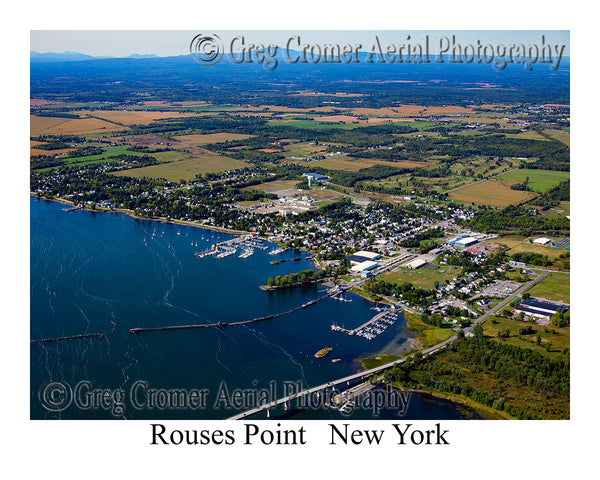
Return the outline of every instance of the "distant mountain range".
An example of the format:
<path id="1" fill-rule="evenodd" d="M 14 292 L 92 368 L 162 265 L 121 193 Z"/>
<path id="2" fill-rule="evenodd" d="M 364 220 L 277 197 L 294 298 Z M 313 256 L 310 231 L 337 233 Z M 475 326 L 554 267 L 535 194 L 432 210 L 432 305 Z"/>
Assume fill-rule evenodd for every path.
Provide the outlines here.
<path id="1" fill-rule="evenodd" d="M 157 56 L 153 54 L 133 54 L 126 57 L 97 56 L 93 56 L 76 52 L 69 51 L 57 53 L 54 52 L 42 53 L 31 51 L 30 54 L 30 62 L 44 63 L 55 62 L 83 61 L 88 60 L 97 60 L 115 58 L 148 59 L 146 58 L 157 58 Z"/>

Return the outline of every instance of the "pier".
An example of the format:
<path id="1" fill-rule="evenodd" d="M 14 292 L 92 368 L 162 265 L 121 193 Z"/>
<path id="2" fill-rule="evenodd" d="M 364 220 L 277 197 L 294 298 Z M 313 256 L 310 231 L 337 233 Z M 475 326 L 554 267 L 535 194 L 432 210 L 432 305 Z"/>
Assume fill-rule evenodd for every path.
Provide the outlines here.
<path id="1" fill-rule="evenodd" d="M 90 334 L 84 334 L 69 336 L 65 336 L 61 337 L 44 339 L 38 340 L 31 340 L 30 343 L 31 345 L 35 344 L 39 344 L 55 342 L 69 340 L 75 340 L 89 338 L 96 338 L 103 339 L 105 335 L 104 333 L 94 333 Z"/>
<path id="2" fill-rule="evenodd" d="M 69 208 L 63 208 L 62 211 L 66 212 L 70 212 L 82 209 L 82 207 L 81 205 L 77 205 Z"/>
<path id="3" fill-rule="evenodd" d="M 130 334 L 138 334 L 148 332 L 189 329 L 204 328 L 223 328 L 231 326 L 251 324 L 287 315 L 302 309 L 307 308 L 330 296 L 332 294 L 328 293 L 327 294 L 287 311 L 279 313 L 242 321 L 225 323 L 223 322 L 189 325 L 179 325 L 158 327 L 140 328 L 133 328 L 129 330 Z"/>

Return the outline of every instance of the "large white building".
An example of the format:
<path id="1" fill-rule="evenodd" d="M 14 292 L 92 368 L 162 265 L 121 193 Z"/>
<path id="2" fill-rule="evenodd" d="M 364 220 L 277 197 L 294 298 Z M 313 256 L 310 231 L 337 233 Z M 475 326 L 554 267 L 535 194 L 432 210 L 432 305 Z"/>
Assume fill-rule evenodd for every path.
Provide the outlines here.
<path id="1" fill-rule="evenodd" d="M 369 260 L 369 261 L 373 261 L 380 258 L 380 254 L 375 252 L 363 251 L 359 251 L 347 257 L 353 265 L 359 264 Z"/>
<path id="2" fill-rule="evenodd" d="M 426 261 L 420 258 L 416 258 L 404 265 L 403 266 L 407 268 L 413 269 L 417 269 L 423 266 L 427 263 Z"/>
<path id="3" fill-rule="evenodd" d="M 378 263 L 370 260 L 369 260 L 362 262 L 355 265 L 351 267 L 351 270 L 355 272 L 360 273 L 367 272 L 378 266 Z"/>
<path id="4" fill-rule="evenodd" d="M 543 237 L 532 240 L 534 241 L 532 242 L 537 245 L 547 245 L 553 241 L 549 238 Z"/>

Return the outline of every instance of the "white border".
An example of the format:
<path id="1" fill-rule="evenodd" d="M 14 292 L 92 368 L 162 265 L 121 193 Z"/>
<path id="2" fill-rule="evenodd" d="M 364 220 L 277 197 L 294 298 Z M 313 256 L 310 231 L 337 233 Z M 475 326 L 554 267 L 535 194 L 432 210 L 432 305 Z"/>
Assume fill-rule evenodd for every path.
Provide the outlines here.
<path id="1" fill-rule="evenodd" d="M 596 315 L 591 303 L 595 298 L 596 266 L 594 245 L 597 155 L 591 144 L 598 136 L 596 114 L 597 100 L 594 26 L 591 11 L 558 1 L 530 4 L 512 0 L 483 6 L 483 2 L 421 2 L 417 4 L 349 1 L 330 4 L 315 1 L 291 2 L 254 2 L 217 4 L 168 2 L 145 3 L 108 0 L 98 4 L 66 1 L 19 3 L 17 16 L 7 10 L 2 35 L 5 56 L 3 70 L 4 118 L 10 118 L 2 143 L 9 148 L 3 155 L 2 196 L 5 214 L 2 243 L 6 264 L 2 281 L 4 321 L 2 411 L 8 429 L 3 432 L 10 445 L 4 457 L 5 469 L 21 475 L 68 478 L 126 477 L 161 478 L 220 476 L 316 478 L 332 475 L 354 478 L 377 475 L 430 477 L 442 472 L 445 478 L 503 478 L 510 474 L 526 477 L 564 478 L 575 472 L 592 471 L 595 420 L 596 377 L 593 338 Z M 304 447 L 151 447 L 149 422 L 29 422 L 29 335 L 28 294 L 29 290 L 28 217 L 28 140 L 29 29 L 187 29 L 191 30 L 276 29 L 426 29 L 571 29 L 573 146 L 572 255 L 573 276 L 572 289 L 574 324 L 572 331 L 572 420 L 559 422 L 440 422 L 451 431 L 452 447 L 328 447 L 328 425 L 321 422 L 302 422 L 309 431 L 310 444 Z M 185 422 L 166 422 L 180 428 L 230 428 L 223 422 Z M 355 428 L 386 428 L 382 422 L 351 422 Z M 436 422 L 412 422 L 430 426 Z M 298 422 L 285 422 L 286 429 Z"/>

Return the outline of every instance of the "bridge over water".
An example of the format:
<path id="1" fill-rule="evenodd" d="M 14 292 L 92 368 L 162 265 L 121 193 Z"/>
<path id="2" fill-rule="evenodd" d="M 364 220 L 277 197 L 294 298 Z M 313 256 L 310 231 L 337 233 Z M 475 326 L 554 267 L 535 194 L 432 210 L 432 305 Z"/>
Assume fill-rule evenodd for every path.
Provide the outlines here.
<path id="1" fill-rule="evenodd" d="M 343 384 L 358 380 L 363 380 L 370 376 L 382 371 L 403 363 L 411 359 L 412 355 L 395 360 L 392 362 L 341 378 L 290 395 L 233 416 L 228 419 L 235 420 L 243 419 L 265 410 L 273 409 L 280 405 L 286 406 L 296 399 Z M 517 297 L 532 287 L 544 278 L 549 273 L 545 269 L 539 276 L 521 287 L 497 305 L 474 321 L 471 327 L 465 329 L 464 332 L 468 334 L 474 326 L 484 321 L 490 316 L 494 314 Z M 449 338 L 433 346 L 420 351 L 423 356 L 430 355 L 444 348 L 458 338 L 456 334 Z"/>

